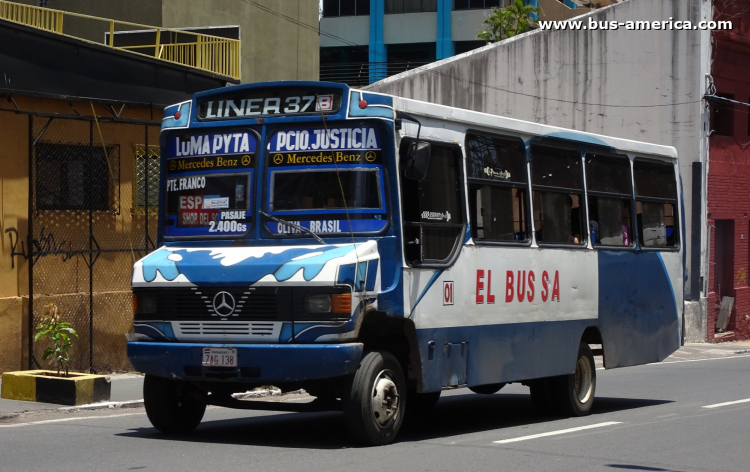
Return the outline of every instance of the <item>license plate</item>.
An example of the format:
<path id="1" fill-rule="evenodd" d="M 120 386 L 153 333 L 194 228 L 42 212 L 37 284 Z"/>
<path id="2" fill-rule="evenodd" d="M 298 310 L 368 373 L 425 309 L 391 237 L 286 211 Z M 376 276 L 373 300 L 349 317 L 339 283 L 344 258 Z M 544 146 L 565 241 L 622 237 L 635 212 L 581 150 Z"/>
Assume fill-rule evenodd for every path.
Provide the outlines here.
<path id="1" fill-rule="evenodd" d="M 228 367 L 237 367 L 237 353 L 236 349 L 224 348 L 204 348 L 203 353 L 202 366 Z"/>

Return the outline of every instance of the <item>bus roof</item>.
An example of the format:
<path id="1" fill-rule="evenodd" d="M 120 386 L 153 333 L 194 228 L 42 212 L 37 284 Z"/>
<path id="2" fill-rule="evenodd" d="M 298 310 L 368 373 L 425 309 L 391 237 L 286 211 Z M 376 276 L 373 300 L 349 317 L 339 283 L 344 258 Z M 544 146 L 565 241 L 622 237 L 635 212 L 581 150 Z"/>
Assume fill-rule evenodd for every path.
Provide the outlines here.
<path id="1" fill-rule="evenodd" d="M 609 146 L 623 152 L 661 156 L 676 160 L 678 156 L 674 147 L 602 135 L 547 125 L 496 115 L 436 104 L 417 100 L 402 98 L 394 96 L 394 109 L 406 112 L 416 115 L 443 120 L 453 121 L 484 128 L 488 128 L 532 135 L 553 137 L 586 143 Z"/>
<path id="2" fill-rule="evenodd" d="M 237 85 L 196 93 L 191 101 L 193 106 L 201 99 L 257 89 L 280 87 L 308 87 L 312 89 L 322 88 L 340 90 L 342 95 L 341 109 L 343 114 L 349 106 L 348 101 L 353 94 L 365 98 L 376 96 L 393 98 L 393 111 L 402 111 L 425 117 L 456 122 L 489 130 L 501 130 L 535 136 L 551 137 L 614 148 L 621 152 L 652 155 L 677 160 L 677 153 L 674 147 L 661 145 L 585 132 L 521 120 L 508 117 L 463 109 L 363 90 L 352 89 L 347 85 L 342 83 L 299 81 L 278 81 Z M 180 108 L 181 103 L 165 108 L 165 117 L 169 116 L 168 110 L 173 109 L 172 113 Z M 211 122 L 219 126 L 227 121 L 218 120 Z M 189 125 L 185 116 L 184 125 Z"/>

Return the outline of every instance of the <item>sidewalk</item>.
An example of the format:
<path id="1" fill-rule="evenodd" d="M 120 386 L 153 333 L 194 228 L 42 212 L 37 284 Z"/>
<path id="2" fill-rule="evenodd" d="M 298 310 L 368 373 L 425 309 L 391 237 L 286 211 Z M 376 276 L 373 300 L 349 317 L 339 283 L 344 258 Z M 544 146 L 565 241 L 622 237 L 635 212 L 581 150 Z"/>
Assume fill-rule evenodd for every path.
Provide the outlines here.
<path id="1" fill-rule="evenodd" d="M 125 402 L 130 402 L 142 400 L 143 376 L 138 374 L 109 374 L 111 381 L 111 404 L 115 404 Z M 21 413 L 33 411 L 48 410 L 56 410 L 62 408 L 71 408 L 56 404 L 0 399 L 0 421 L 14 417 Z M 108 408 L 108 404 L 103 404 L 102 408 Z M 2 378 L 0 376 L 0 386 L 2 382 Z"/>
<path id="2" fill-rule="evenodd" d="M 715 344 L 711 343 L 695 343 L 687 344 L 662 362 L 681 362 L 704 359 L 711 359 L 738 356 L 750 356 L 750 341 L 740 341 Z M 136 374 L 111 374 L 111 404 L 116 407 L 123 402 L 142 402 L 143 376 Z M 46 410 L 73 409 L 70 407 L 62 407 L 61 405 L 0 399 L 0 422 L 14 417 L 25 412 Z M 109 404 L 101 404 L 101 408 L 109 408 Z M 140 406 L 140 403 L 135 403 L 130 406 Z"/>

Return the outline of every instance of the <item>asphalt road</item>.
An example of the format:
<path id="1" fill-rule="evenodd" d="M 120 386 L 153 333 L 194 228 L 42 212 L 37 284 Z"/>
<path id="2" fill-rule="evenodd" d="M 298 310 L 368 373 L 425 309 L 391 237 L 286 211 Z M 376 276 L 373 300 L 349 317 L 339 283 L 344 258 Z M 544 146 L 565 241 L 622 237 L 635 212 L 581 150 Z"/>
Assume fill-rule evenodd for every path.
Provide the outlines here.
<path id="1" fill-rule="evenodd" d="M 445 394 L 430 417 L 404 427 L 396 444 L 373 448 L 358 448 L 350 442 L 340 413 L 283 413 L 243 411 L 209 408 L 201 426 L 190 436 L 170 437 L 157 433 L 149 423 L 142 408 L 92 411 L 79 413 L 45 412 L 0 425 L 0 471 L 144 470 L 163 471 L 404 471 L 605 471 L 749 471 L 750 464 L 750 355 L 706 360 L 682 361 L 598 372 L 597 398 L 591 417 L 548 420 L 534 415 L 526 387 L 510 385 L 497 394 L 483 397 L 462 389 Z"/>

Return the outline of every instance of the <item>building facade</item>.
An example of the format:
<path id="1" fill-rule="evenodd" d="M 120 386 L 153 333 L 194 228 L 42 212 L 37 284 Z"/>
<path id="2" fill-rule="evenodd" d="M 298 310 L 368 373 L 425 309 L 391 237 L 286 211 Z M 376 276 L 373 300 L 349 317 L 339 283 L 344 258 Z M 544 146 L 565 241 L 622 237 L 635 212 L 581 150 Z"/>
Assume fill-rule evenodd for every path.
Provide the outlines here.
<path id="1" fill-rule="evenodd" d="M 708 236 L 710 243 L 710 258 L 707 262 L 708 278 L 705 283 L 708 295 L 707 308 L 707 339 L 712 340 L 750 339 L 750 212 L 750 21 L 750 2 L 738 2 L 718 0 L 716 4 L 716 20 L 727 19 L 734 23 L 733 31 L 714 31 L 711 74 L 713 83 L 712 95 L 718 98 L 711 100 L 711 127 L 709 142 L 708 191 Z M 720 316 L 723 301 L 728 317 Z"/>
<path id="2" fill-rule="evenodd" d="M 319 47 L 318 24 L 319 0 L 256 0 L 249 2 L 232 0 L 45 0 L 45 6 L 49 8 L 164 28 L 180 28 L 226 26 L 239 26 L 241 43 L 242 61 L 241 79 L 242 83 L 277 80 L 318 80 L 318 63 Z M 102 43 L 108 26 L 79 19 L 74 21 L 72 35 Z M 21 3 L 38 5 L 40 0 L 17 0 Z"/>
<path id="3" fill-rule="evenodd" d="M 507 6 L 511 0 L 323 0 L 320 47 L 321 80 L 338 81 L 357 86 L 365 85 L 395 74 L 483 46 L 485 42 L 478 39 L 477 33 L 484 28 L 484 21 L 492 12 L 492 8 Z M 524 0 L 529 4 L 542 8 L 541 20 L 562 20 L 585 13 L 590 9 L 580 7 L 570 0 Z"/>
<path id="4" fill-rule="evenodd" d="M 124 334 L 132 330 L 132 303 L 130 281 L 133 262 L 153 250 L 156 239 L 159 165 L 159 135 L 163 106 L 189 99 L 195 93 L 238 81 L 195 68 L 88 42 L 29 24 L 43 13 L 37 10 L 17 15 L 14 20 L 0 19 L 0 210 L 0 260 L 0 372 L 46 366 L 41 357 L 48 344 L 33 342 L 34 328 L 44 318 L 47 304 L 56 304 L 64 321 L 72 322 L 79 335 L 71 352 L 71 369 L 104 372 L 130 370 Z"/>

